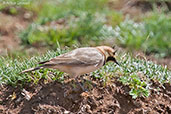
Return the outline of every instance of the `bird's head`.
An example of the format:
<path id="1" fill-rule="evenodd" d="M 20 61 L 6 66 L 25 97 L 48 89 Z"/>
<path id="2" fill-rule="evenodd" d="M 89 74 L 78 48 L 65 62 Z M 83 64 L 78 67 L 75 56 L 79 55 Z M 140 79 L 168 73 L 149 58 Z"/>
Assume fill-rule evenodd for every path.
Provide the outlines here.
<path id="1" fill-rule="evenodd" d="M 116 55 L 117 49 L 116 51 L 114 47 L 104 46 L 98 46 L 97 48 L 101 50 L 104 54 L 106 58 L 106 62 L 111 61 L 112 61 L 119 65 L 119 64 L 116 60 L 115 53 Z"/>

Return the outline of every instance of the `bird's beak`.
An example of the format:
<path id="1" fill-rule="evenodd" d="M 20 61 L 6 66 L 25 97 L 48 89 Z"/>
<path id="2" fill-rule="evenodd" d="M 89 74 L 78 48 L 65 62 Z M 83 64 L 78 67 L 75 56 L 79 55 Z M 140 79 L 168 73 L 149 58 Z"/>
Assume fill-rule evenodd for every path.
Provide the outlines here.
<path id="1" fill-rule="evenodd" d="M 116 64 L 120 66 L 120 64 L 116 61 L 115 57 L 113 60 Z"/>
<path id="2" fill-rule="evenodd" d="M 109 61 L 113 61 L 114 62 L 118 65 L 121 65 L 116 61 L 115 57 L 111 56 L 110 55 L 107 59 L 107 63 Z"/>

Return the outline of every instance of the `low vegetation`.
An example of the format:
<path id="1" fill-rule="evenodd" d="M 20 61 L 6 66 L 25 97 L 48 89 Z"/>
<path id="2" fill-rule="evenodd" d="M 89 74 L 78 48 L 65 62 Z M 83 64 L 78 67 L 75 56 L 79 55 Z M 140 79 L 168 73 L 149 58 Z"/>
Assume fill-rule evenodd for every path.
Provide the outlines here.
<path id="1" fill-rule="evenodd" d="M 163 13 L 159 14 L 160 13 L 150 13 L 150 16 L 144 18 L 144 21 L 139 23 L 132 21 L 134 20 L 127 19 L 114 29 L 116 40 L 117 38 L 118 43 L 122 46 L 130 48 L 131 50 L 135 49 L 139 50 L 143 50 L 144 52 L 148 54 L 153 53 L 157 54 L 158 57 L 163 57 L 170 56 L 171 54 L 171 38 L 170 40 L 171 31 L 170 33 L 171 27 L 171 16 L 167 15 Z"/>
<path id="2" fill-rule="evenodd" d="M 93 0 L 95 1 L 87 0 L 81 0 L 77 2 L 69 0 L 64 1 L 60 0 L 56 2 L 52 0 L 51 2 L 46 3 L 46 1 L 42 2 L 41 6 L 41 10 L 37 14 L 37 18 L 27 29 L 20 33 L 19 37 L 21 38 L 23 44 L 30 45 L 39 44 L 52 47 L 55 49 L 57 46 L 57 42 L 60 42 L 60 46 L 71 46 L 75 44 L 88 45 L 99 45 L 103 41 L 111 39 L 120 45 L 128 48 L 131 50 L 135 49 L 140 50 L 148 54 L 154 53 L 158 57 L 167 57 L 171 55 L 171 41 L 170 36 L 171 34 L 170 29 L 171 17 L 169 13 L 167 14 L 163 12 L 157 12 L 159 11 L 152 12 L 145 16 L 138 22 L 136 22 L 132 19 L 126 17 L 125 20 L 122 14 L 117 12 L 113 10 L 111 11 L 107 5 L 108 1 L 106 0 Z M 90 3 L 92 5 L 86 5 Z"/>
<path id="3" fill-rule="evenodd" d="M 29 73 L 21 74 L 20 72 L 28 68 L 36 67 L 38 62 L 52 58 L 70 50 L 71 49 L 61 50 L 58 43 L 62 46 L 60 47 L 77 45 L 81 44 L 81 47 L 85 46 L 89 46 L 102 44 L 110 39 L 110 41 L 127 48 L 131 50 L 139 50 L 149 54 L 154 53 L 158 57 L 171 57 L 171 18 L 170 13 L 160 12 L 152 12 L 140 19 L 138 22 L 133 19 L 128 18 L 121 13 L 111 9 L 108 7 L 109 0 L 58 0 L 56 1 L 52 0 L 48 1 L 44 0 L 40 1 L 33 1 L 31 0 L 29 5 L 21 5 L 19 7 L 35 13 L 35 18 L 31 24 L 23 31 L 17 34 L 20 38 L 23 45 L 35 45 L 39 44 L 45 47 L 52 47 L 51 49 L 58 49 L 55 51 L 49 51 L 43 55 L 35 56 L 31 58 L 22 58 L 0 57 L 0 84 L 5 84 L 15 86 L 23 86 L 28 83 L 37 83 L 41 78 L 56 80 L 63 82 L 65 74 L 59 71 L 50 69 L 43 69 Z M 152 88 L 153 82 L 158 82 L 160 87 L 165 83 L 171 83 L 171 71 L 165 66 L 158 65 L 150 61 L 135 58 L 128 54 L 120 53 L 117 58 L 121 65 L 119 66 L 112 63 L 109 63 L 102 68 L 90 74 L 93 78 L 98 78 L 104 82 L 104 87 L 107 83 L 112 84 L 111 80 L 115 79 L 119 80 L 123 84 L 129 86 L 130 90 L 129 94 L 136 99 L 138 96 L 149 97 L 151 89 L 159 89 L 157 88 Z M 20 10 L 16 10 L 19 6 L 9 4 L 7 2 L 5 6 L 0 0 L 0 11 L 5 11 L 7 7 L 9 15 L 17 15 Z M 17 3 L 22 2 L 19 0 L 12 0 L 11 3 Z"/>
<path id="4" fill-rule="evenodd" d="M 134 98 L 139 97 L 137 96 L 142 96 L 146 97 L 150 95 L 150 91 L 151 87 L 152 81 L 159 82 L 161 85 L 165 83 L 171 83 L 171 71 L 169 71 L 167 67 L 164 67 L 160 65 L 154 64 L 154 63 L 150 61 L 140 60 L 141 59 L 131 57 L 129 54 L 119 54 L 117 59 L 120 61 L 120 66 L 116 65 L 113 63 L 109 63 L 106 65 L 101 69 L 90 74 L 90 76 L 92 76 L 96 78 L 99 78 L 103 80 L 104 84 L 106 84 L 111 81 L 110 80 L 119 78 L 120 83 L 121 81 L 124 85 L 128 85 L 131 89 L 130 94 Z M 0 82 L 6 84 L 16 86 L 20 85 L 21 86 L 25 85 L 27 83 L 37 83 L 41 78 L 47 79 L 51 78 L 53 80 L 63 81 L 64 79 L 64 74 L 61 72 L 56 70 L 48 69 L 43 69 L 28 73 L 22 74 L 20 73 L 21 71 L 32 67 L 36 67 L 38 62 L 47 60 L 68 51 L 69 50 L 62 50 L 58 48 L 58 50 L 56 51 L 50 51 L 43 55 L 44 56 L 39 56 L 33 57 L 29 59 L 21 59 L 23 60 L 15 59 L 13 60 L 9 58 L 1 58 L 0 61 L 0 73 L 1 75 Z"/>
<path id="5" fill-rule="evenodd" d="M 66 1 L 50 2 L 48 0 L 48 4 L 44 3 L 40 12 L 38 12 L 38 16 L 35 22 L 32 24 L 24 31 L 20 34 L 20 37 L 23 43 L 26 44 L 33 45 L 31 44 L 39 43 L 56 48 L 57 47 L 56 42 L 60 42 L 60 45 L 63 46 L 65 45 L 70 46 L 74 44 L 89 45 L 96 45 L 100 43 L 103 40 L 113 36 L 113 33 L 110 32 L 111 27 L 106 25 L 107 21 L 107 17 L 112 26 L 116 25 L 121 22 L 122 18 L 122 15 L 113 11 L 113 12 L 110 11 L 107 6 L 107 0 L 93 0 L 95 1 L 87 0 L 81 0 L 77 1 L 67 0 Z M 114 18 L 117 17 L 118 19 Z"/>

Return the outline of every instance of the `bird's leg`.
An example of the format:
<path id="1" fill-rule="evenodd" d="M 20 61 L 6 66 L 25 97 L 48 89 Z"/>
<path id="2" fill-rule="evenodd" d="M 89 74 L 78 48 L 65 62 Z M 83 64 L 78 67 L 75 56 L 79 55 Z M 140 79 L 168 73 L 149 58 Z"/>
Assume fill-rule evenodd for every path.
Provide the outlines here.
<path id="1" fill-rule="evenodd" d="M 67 97 L 71 92 L 72 94 L 73 90 L 72 85 L 74 88 L 73 81 L 74 83 L 74 79 L 72 78 L 71 78 L 67 80 L 66 79 L 65 83 L 70 85 L 72 86 L 69 86 L 65 87 L 64 93 L 64 97 Z"/>
<path id="2" fill-rule="evenodd" d="M 84 86 L 84 84 L 81 84 L 83 79 L 82 75 L 81 77 L 80 75 L 81 81 L 81 82 L 78 81 L 78 77 L 75 78 L 76 82 L 78 82 L 79 85 L 83 91 L 87 91 L 87 90 Z M 83 83 L 84 83 L 84 82 L 83 81 Z"/>
<path id="3" fill-rule="evenodd" d="M 91 81 L 90 78 L 86 79 L 88 78 L 84 79 L 83 79 L 88 89 L 92 89 L 92 88 L 97 86 L 97 84 Z M 86 76 L 90 77 L 90 74 L 86 74 Z"/>

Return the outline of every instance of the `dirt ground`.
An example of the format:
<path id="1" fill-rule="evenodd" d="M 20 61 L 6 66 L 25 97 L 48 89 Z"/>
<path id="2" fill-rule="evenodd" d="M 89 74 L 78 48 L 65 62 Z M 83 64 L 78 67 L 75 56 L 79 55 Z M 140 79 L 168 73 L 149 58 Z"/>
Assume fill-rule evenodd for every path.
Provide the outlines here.
<path id="1" fill-rule="evenodd" d="M 129 93 L 129 87 L 122 84 L 115 79 L 109 84 L 104 87 L 101 81 L 92 79 L 90 80 L 95 84 L 92 86 L 86 84 L 83 86 L 87 86 L 90 88 L 86 91 L 83 91 L 80 87 L 78 83 L 73 84 L 70 82 L 60 83 L 56 81 L 52 81 L 47 83 L 43 80 L 39 81 L 38 85 L 28 85 L 22 88 L 20 87 L 15 88 L 10 86 L 0 86 L 0 114 L 34 114 L 62 114 L 60 113 L 69 114 L 73 114 L 77 113 L 84 114 L 135 114 L 171 114 L 171 84 L 164 84 L 165 89 L 159 86 L 160 90 L 152 89 L 151 94 L 148 98 L 142 98 L 132 99 Z M 24 11 L 14 16 L 8 13 L 8 9 L 0 13 L 0 34 L 1 32 L 0 41 L 0 54 L 4 53 L 9 50 L 16 49 L 20 48 L 20 41 L 16 33 L 26 28 L 27 28 L 28 24 L 32 22 L 33 16 L 31 12 Z M 171 67 L 171 58 L 159 60 L 153 59 L 153 57 L 146 58 L 152 60 L 157 63 L 167 65 Z M 122 11 L 123 10 L 127 11 L 134 15 L 141 12 L 141 10 L 134 8 L 130 9 L 130 7 L 123 7 Z M 160 84 L 154 83 L 152 87 L 157 88 Z M 120 10 L 119 4 L 114 8 Z"/>
<path id="2" fill-rule="evenodd" d="M 16 14 L 10 14 L 9 10 L 10 6 L 9 9 L 7 6 L 7 8 L 1 11 L 0 14 L 1 19 L 0 20 L 0 35 L 1 33 L 0 40 L 0 54 L 3 55 L 9 51 L 17 50 L 20 49 L 20 39 L 17 34 L 26 28 L 30 22 L 31 23 L 33 20 L 34 14 L 31 12 L 21 8 L 16 8 L 16 9 L 18 13 Z"/>
<path id="3" fill-rule="evenodd" d="M 46 81 L 42 80 L 36 85 L 28 85 L 24 87 L 24 89 L 19 88 L 15 88 L 7 86 L 1 87 L 0 96 L 0 113 L 5 114 L 36 114 L 76 114 L 116 114 L 171 114 L 171 91 L 170 84 L 164 84 L 165 90 L 161 86 L 159 90 L 153 89 L 150 96 L 147 98 L 142 98 L 132 99 L 128 92 L 130 91 L 129 87 L 125 86 L 119 82 L 115 78 L 111 83 L 104 87 L 100 80 L 95 80 L 91 79 L 92 83 L 88 86 L 84 82 L 84 86 L 88 91 L 83 91 L 77 82 L 73 83 L 69 82 L 60 83 L 55 81 L 52 81 L 48 83 L 43 83 Z M 155 82 L 152 87 L 157 88 L 159 85 Z M 83 80 L 82 82 L 78 82 L 83 85 Z"/>

